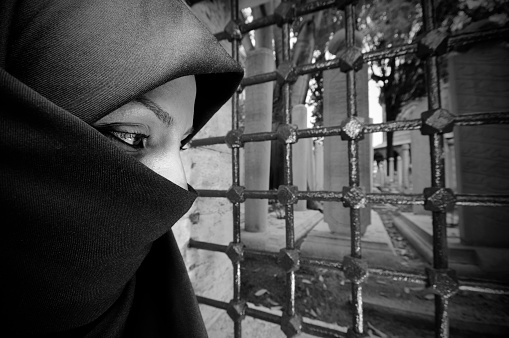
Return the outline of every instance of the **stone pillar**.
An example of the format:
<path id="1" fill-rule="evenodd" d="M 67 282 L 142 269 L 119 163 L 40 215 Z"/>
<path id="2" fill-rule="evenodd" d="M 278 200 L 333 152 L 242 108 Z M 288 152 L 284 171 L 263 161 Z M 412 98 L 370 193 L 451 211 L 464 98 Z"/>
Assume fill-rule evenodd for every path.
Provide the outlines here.
<path id="1" fill-rule="evenodd" d="M 389 169 L 389 183 L 393 183 L 394 181 L 394 158 L 392 157 L 390 157 L 388 161 Z"/>
<path id="2" fill-rule="evenodd" d="M 402 160 L 401 156 L 398 156 L 396 160 L 397 166 L 397 178 L 398 188 L 400 191 L 403 190 L 403 169 Z"/>
<path id="3" fill-rule="evenodd" d="M 411 152 L 412 174 L 412 191 L 416 194 L 422 194 L 425 187 L 431 187 L 431 172 L 430 155 L 429 136 L 422 135 L 419 130 L 414 130 L 410 132 L 411 140 Z M 415 106 L 414 112 L 411 118 L 419 118 L 422 112 L 427 111 L 428 109 L 427 99 L 423 98 L 417 100 L 413 103 Z M 431 212 L 424 210 L 423 206 L 419 205 L 413 205 L 413 213 L 421 215 L 431 215 Z"/>
<path id="4" fill-rule="evenodd" d="M 324 138 L 324 185 L 327 190 L 342 191 L 343 187 L 349 185 L 348 170 L 348 146 L 347 141 L 342 141 L 339 135 Z M 346 75 L 335 69 L 323 72 L 324 82 L 324 106 L 323 110 L 324 126 L 338 126 L 347 118 Z M 350 210 L 338 202 L 324 202 L 324 219 L 332 232 L 350 237 Z M 367 137 L 359 143 L 361 185 L 368 194 L 371 190 L 371 169 L 372 159 L 370 155 L 371 147 L 370 138 Z M 367 68 L 365 67 L 356 73 L 357 104 L 359 116 L 368 121 L 368 79 Z M 361 212 L 361 221 L 362 233 L 370 222 L 370 208 L 363 208 Z"/>
<path id="5" fill-rule="evenodd" d="M 304 140 L 306 144 L 307 150 L 307 184 L 308 190 L 313 191 L 317 190 L 316 189 L 316 168 L 314 152 L 313 146 L 313 142 L 312 138 L 308 138 Z"/>
<path id="6" fill-rule="evenodd" d="M 406 144 L 402 145 L 402 164 L 403 188 L 404 191 L 409 188 L 410 184 L 409 179 L 410 156 L 409 152 L 410 146 L 409 144 Z"/>
<path id="7" fill-rule="evenodd" d="M 246 87 L 245 112 L 245 133 L 249 133 L 270 131 L 272 126 L 272 108 L 273 84 L 271 82 Z M 245 153 L 244 152 L 245 171 L 245 183 L 246 189 L 253 190 L 268 190 L 269 186 L 270 158 L 270 142 L 251 142 L 244 145 Z M 247 199 L 245 203 L 245 230 L 252 232 L 264 232 L 267 226 L 268 204 L 268 200 Z M 270 72 L 275 69 L 275 64 L 272 50 L 267 48 L 260 48 L 252 51 L 247 54 L 246 65 L 246 76 Z"/>
<path id="8" fill-rule="evenodd" d="M 449 58 L 449 68 L 451 111 L 458 115 L 481 112 L 509 111 L 509 62 L 509 49 L 500 42 L 496 41 L 477 44 L 465 51 L 457 53 Z M 509 190 L 509 125 L 485 125 L 468 127 L 458 126 L 454 128 L 456 155 L 457 191 L 461 194 L 506 194 Z M 509 218 L 509 207 L 459 207 L 460 238 L 463 243 L 478 246 L 509 248 L 509 228 L 506 223 Z"/>
<path id="9" fill-rule="evenodd" d="M 324 160 L 323 143 L 319 142 L 315 142 L 314 145 L 315 166 L 316 180 L 316 189 L 317 191 L 322 190 L 324 190 Z"/>
<path id="10" fill-rule="evenodd" d="M 293 185 L 297 186 L 300 191 L 307 191 L 307 172 L 308 164 L 306 163 L 308 158 L 309 145 L 308 139 L 301 139 L 293 145 L 292 165 L 293 169 Z M 306 106 L 302 104 L 299 104 L 292 107 L 292 124 L 297 125 L 299 129 L 303 129 L 307 128 L 307 110 Z M 302 211 L 307 210 L 306 204 L 307 204 L 306 200 L 299 200 L 294 206 L 294 211 Z"/>

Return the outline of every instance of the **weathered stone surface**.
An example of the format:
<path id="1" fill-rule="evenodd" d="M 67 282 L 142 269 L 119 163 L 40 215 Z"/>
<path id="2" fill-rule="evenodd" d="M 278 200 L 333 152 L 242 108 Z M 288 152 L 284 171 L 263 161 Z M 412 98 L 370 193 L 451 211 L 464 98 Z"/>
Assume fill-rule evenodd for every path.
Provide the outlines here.
<path id="1" fill-rule="evenodd" d="M 479 112 L 508 111 L 509 107 L 509 65 L 507 61 L 509 57 L 509 50 L 497 42 L 477 44 L 464 53 L 457 53 L 449 59 L 449 65 L 451 100 L 451 111 L 457 115 Z M 487 125 L 471 127 L 454 127 L 458 186 L 457 189 L 459 194 L 506 194 L 509 189 L 509 125 Z M 509 247 L 509 228 L 506 223 L 509 218 L 509 208 L 471 207 L 460 207 L 460 235 L 462 243 L 474 245 L 505 248 Z"/>
<path id="2" fill-rule="evenodd" d="M 297 143 L 293 145 L 292 168 L 293 166 L 293 184 L 301 191 L 307 191 L 307 178 L 308 164 L 307 162 L 310 150 L 309 147 L 308 139 L 299 139 Z M 293 107 L 292 112 L 292 123 L 296 125 L 299 129 L 303 129 L 307 128 L 307 109 L 305 105 L 299 104 Z M 306 200 L 300 200 L 295 204 L 294 209 L 296 211 L 302 211 L 307 209 L 306 204 Z"/>
<path id="3" fill-rule="evenodd" d="M 324 186 L 326 190 L 337 191 L 342 191 L 344 186 L 349 186 L 348 169 L 349 162 L 348 155 L 348 141 L 342 141 L 340 136 L 333 136 L 324 138 Z M 339 126 L 347 117 L 346 76 L 338 70 L 324 71 L 324 126 Z M 350 210 L 335 202 L 324 202 L 324 219 L 332 232 L 348 236 L 350 235 Z M 371 136 L 366 134 L 364 139 L 359 142 L 360 166 L 360 184 L 367 192 L 371 192 L 371 171 L 372 161 L 370 157 L 371 149 Z M 356 73 L 357 99 L 358 117 L 368 119 L 368 88 L 367 67 Z M 361 214 L 362 233 L 370 222 L 370 215 L 369 208 L 363 208 Z"/>
<path id="4" fill-rule="evenodd" d="M 253 133 L 257 132 L 270 131 L 272 126 L 272 106 L 273 84 L 270 82 L 248 87 L 245 89 L 246 93 L 245 110 L 246 110 L 245 125 L 245 133 Z M 245 177 L 245 185 L 247 190 L 268 190 L 269 186 L 270 158 L 270 142 L 251 142 L 244 145 Z M 246 204 L 245 227 L 246 231 L 257 232 L 262 232 L 266 230 L 267 224 L 268 202 L 262 199 L 249 199 L 244 203 Z M 265 48 L 260 48 L 248 53 L 246 64 L 246 76 L 269 72 L 274 70 L 275 64 L 272 50 Z"/>

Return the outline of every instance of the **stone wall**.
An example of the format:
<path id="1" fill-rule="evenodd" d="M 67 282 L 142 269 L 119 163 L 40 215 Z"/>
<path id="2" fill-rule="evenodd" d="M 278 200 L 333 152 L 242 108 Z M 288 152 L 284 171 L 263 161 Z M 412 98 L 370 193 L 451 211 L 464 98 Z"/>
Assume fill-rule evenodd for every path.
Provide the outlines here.
<path id="1" fill-rule="evenodd" d="M 501 43 L 490 42 L 476 45 L 465 52 L 455 54 L 449 58 L 449 66 L 452 112 L 459 115 L 482 112 L 497 112 L 509 110 L 509 49 Z M 457 188 L 459 193 L 470 194 L 506 194 L 509 190 L 509 125 L 486 125 L 471 127 L 455 127 L 455 133 L 456 162 L 458 183 Z M 509 228 L 506 223 L 509 218 L 509 208 L 471 207 L 460 207 L 460 236 L 463 243 L 474 245 L 496 247 L 509 247 Z"/>

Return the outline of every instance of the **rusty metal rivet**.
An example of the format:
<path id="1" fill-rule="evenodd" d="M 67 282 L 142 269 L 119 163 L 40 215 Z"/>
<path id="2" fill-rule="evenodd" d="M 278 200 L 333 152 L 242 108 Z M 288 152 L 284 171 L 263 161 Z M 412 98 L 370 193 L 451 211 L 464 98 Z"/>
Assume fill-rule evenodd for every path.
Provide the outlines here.
<path id="1" fill-rule="evenodd" d="M 281 63 L 276 70 L 276 81 L 281 84 L 288 83 L 293 83 L 297 80 L 298 76 L 295 73 L 293 65 L 288 61 Z"/>
<path id="2" fill-rule="evenodd" d="M 244 300 L 231 300 L 228 306 L 226 311 L 229 316 L 233 321 L 242 320 L 245 318 L 245 313 L 247 306 L 246 301 Z"/>
<path id="3" fill-rule="evenodd" d="M 361 283 L 365 280 L 368 275 L 368 266 L 367 261 L 347 255 L 348 256 L 344 256 L 342 264 L 343 264 L 343 271 L 346 278 L 352 282 L 357 284 Z"/>
<path id="4" fill-rule="evenodd" d="M 244 251 L 245 245 L 242 243 L 237 243 L 231 242 L 228 246 L 225 252 L 232 262 L 233 263 L 235 263 L 240 262 L 244 260 Z"/>
<path id="5" fill-rule="evenodd" d="M 277 138 L 281 141 L 287 144 L 292 144 L 297 142 L 297 132 L 298 128 L 296 125 L 292 124 L 282 124 L 278 126 L 277 131 Z"/>
<path id="6" fill-rule="evenodd" d="M 362 69 L 364 63 L 363 59 L 363 55 L 361 49 L 357 47 L 348 47 L 341 51 L 337 56 L 341 61 L 343 61 L 340 65 L 340 70 L 343 72 L 347 72 L 351 70 L 357 71 Z"/>
<path id="7" fill-rule="evenodd" d="M 430 56 L 436 56 L 445 54 L 447 52 L 448 44 L 448 36 L 443 27 L 427 32 L 422 36 L 418 39 L 417 48 L 416 54 L 419 58 L 424 59 Z"/>
<path id="8" fill-rule="evenodd" d="M 444 297 L 449 298 L 458 292 L 459 288 L 459 284 L 457 276 L 455 271 L 451 269 L 436 269 L 426 268 L 426 273 L 428 278 L 427 285 L 431 292 Z"/>
<path id="9" fill-rule="evenodd" d="M 281 249 L 278 255 L 277 261 L 279 266 L 286 272 L 296 271 L 299 269 L 300 265 L 300 251 L 296 249 L 289 249 L 283 248 L 285 249 Z"/>
<path id="10" fill-rule="evenodd" d="M 285 334 L 288 337 L 294 337 L 298 335 L 301 331 L 302 327 L 302 319 L 300 315 L 288 316 L 285 311 L 283 314 L 281 321 L 281 329 Z"/>
<path id="11" fill-rule="evenodd" d="M 447 133 L 453 131 L 455 115 L 451 113 L 445 109 L 440 108 L 438 109 L 430 110 L 422 113 L 421 116 L 422 123 L 421 130 L 421 135 L 430 135 L 438 133 Z"/>
<path id="12" fill-rule="evenodd" d="M 234 40 L 241 40 L 242 38 L 242 33 L 240 29 L 240 21 L 237 22 L 232 20 L 225 26 L 224 32 L 228 35 L 228 41 L 231 42 Z"/>
<path id="13" fill-rule="evenodd" d="M 350 207 L 354 209 L 366 208 L 367 200 L 366 195 L 362 187 L 351 187 L 345 186 L 342 191 L 343 197 L 343 205 L 346 207 Z"/>
<path id="14" fill-rule="evenodd" d="M 449 207 L 455 204 L 456 198 L 453 191 L 448 188 L 444 188 L 430 187 L 424 189 L 423 194 L 425 199 L 424 208 L 425 210 L 434 211 L 445 211 Z"/>
<path id="15" fill-rule="evenodd" d="M 243 135 L 243 129 L 236 129 L 234 130 L 230 130 L 227 134 L 225 138 L 225 142 L 229 148 L 239 148 L 243 146 L 243 144 L 241 140 L 241 136 Z"/>
<path id="16" fill-rule="evenodd" d="M 226 194 L 226 196 L 231 203 L 243 203 L 245 200 L 244 192 L 246 187 L 242 186 L 231 186 L 228 190 Z"/>
<path id="17" fill-rule="evenodd" d="M 298 200 L 297 196 L 298 192 L 298 187 L 296 186 L 281 185 L 278 189 L 277 196 L 279 202 L 283 205 L 295 204 Z"/>
<path id="18" fill-rule="evenodd" d="M 341 130 L 340 134 L 342 140 L 362 140 L 364 137 L 363 129 L 364 127 L 364 123 L 365 119 L 358 117 L 351 117 L 342 121 L 341 126 Z"/>
<path id="19" fill-rule="evenodd" d="M 274 15 L 276 22 L 277 26 L 281 27 L 284 23 L 289 23 L 293 21 L 294 20 L 295 12 L 295 6 L 293 2 L 287 1 L 285 2 L 281 2 L 279 6 L 274 10 Z"/>

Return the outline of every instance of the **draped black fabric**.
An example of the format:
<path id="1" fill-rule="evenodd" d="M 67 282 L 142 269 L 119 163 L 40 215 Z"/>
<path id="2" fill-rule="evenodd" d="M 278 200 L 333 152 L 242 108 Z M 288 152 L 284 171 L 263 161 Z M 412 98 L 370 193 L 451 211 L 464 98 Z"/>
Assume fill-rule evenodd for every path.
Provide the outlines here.
<path id="1" fill-rule="evenodd" d="M 195 74 L 197 83 L 194 126 L 197 132 L 233 93 L 242 77 L 242 70 L 227 54 L 208 31 L 179 0 L 142 0 L 34 1 L 7 0 L 0 2 L 0 225 L 0 337 L 206 337 L 205 329 L 186 270 L 170 228 L 191 206 L 196 196 L 165 179 L 124 153 L 90 125 L 113 110 L 145 92 L 178 77 Z"/>

